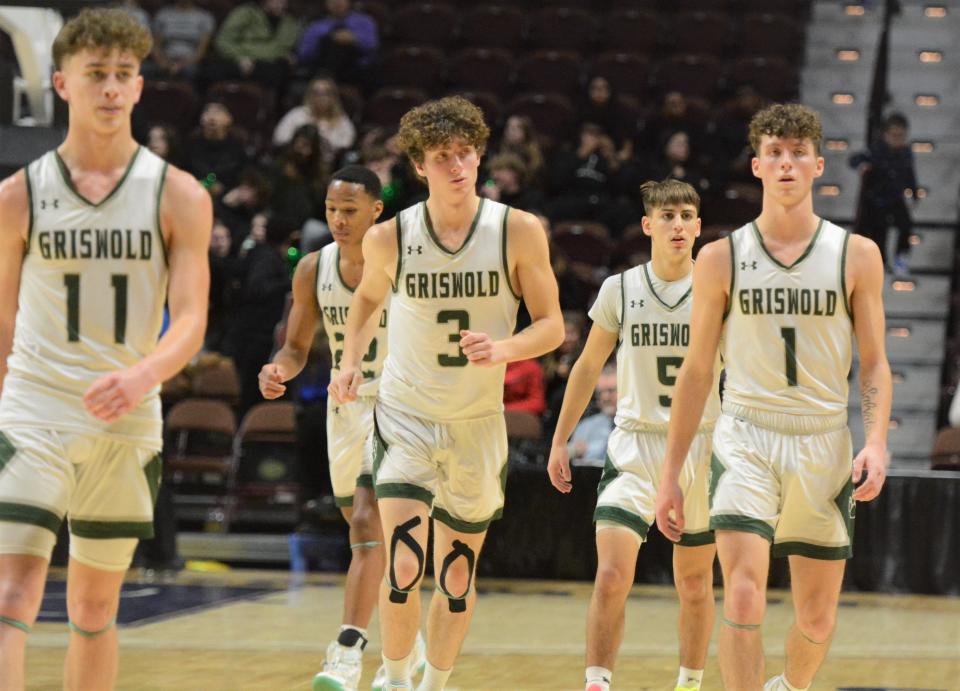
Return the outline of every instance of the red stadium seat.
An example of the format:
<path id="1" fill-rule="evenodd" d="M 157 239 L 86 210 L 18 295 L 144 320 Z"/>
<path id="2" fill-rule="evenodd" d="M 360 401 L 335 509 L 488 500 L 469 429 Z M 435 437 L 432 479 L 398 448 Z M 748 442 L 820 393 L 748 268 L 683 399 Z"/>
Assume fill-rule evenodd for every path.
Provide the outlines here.
<path id="1" fill-rule="evenodd" d="M 383 86 L 415 87 L 430 91 L 437 89 L 440 84 L 444 61 L 443 52 L 436 47 L 428 46 L 400 46 L 389 50 L 383 55 L 379 77 Z"/>
<path id="2" fill-rule="evenodd" d="M 468 11 L 461 24 L 461 40 L 463 45 L 477 47 L 497 47 L 513 50 L 519 48 L 523 40 L 524 12 L 516 7 L 500 5 L 481 5 Z"/>
<path id="3" fill-rule="evenodd" d="M 517 70 L 516 81 L 517 90 L 521 92 L 530 92 L 557 93 L 572 97 L 578 94 L 581 87 L 581 59 L 578 54 L 564 51 L 545 50 L 534 52 L 521 59 Z"/>
<path id="4" fill-rule="evenodd" d="M 594 40 L 596 29 L 596 20 L 591 13 L 583 9 L 563 7 L 548 7 L 532 12 L 527 18 L 527 40 L 534 49 L 546 49 L 582 51 Z"/>
<path id="5" fill-rule="evenodd" d="M 514 61 L 513 56 L 508 50 L 497 48 L 474 48 L 459 50 L 449 61 L 447 78 L 451 88 L 484 91 L 499 94 L 506 93 L 512 74 Z"/>

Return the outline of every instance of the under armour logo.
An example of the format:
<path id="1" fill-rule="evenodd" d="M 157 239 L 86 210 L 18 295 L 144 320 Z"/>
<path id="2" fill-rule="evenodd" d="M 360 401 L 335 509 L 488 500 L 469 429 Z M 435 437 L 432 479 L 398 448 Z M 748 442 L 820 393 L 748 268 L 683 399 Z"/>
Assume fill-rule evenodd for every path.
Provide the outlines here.
<path id="1" fill-rule="evenodd" d="M 321 292 L 330 291 L 334 290 L 333 289 L 333 283 L 321 283 L 320 288 Z"/>
<path id="2" fill-rule="evenodd" d="M 59 199 L 54 198 L 52 201 L 42 200 L 40 201 L 41 206 L 41 210 L 46 210 L 49 204 L 53 209 L 59 209 Z"/>
<path id="3" fill-rule="evenodd" d="M 640 299 L 642 300 L 630 300 L 630 306 L 631 308 L 644 307 L 644 300 Z"/>
<path id="4" fill-rule="evenodd" d="M 748 267 L 753 270 L 757 270 L 757 263 L 755 260 L 750 262 L 742 261 L 740 262 L 740 266 L 741 270 L 747 270 Z"/>
<path id="5" fill-rule="evenodd" d="M 407 245 L 407 254 L 412 255 L 415 250 L 417 255 L 422 255 L 422 245 L 417 245 L 415 249 L 412 245 Z"/>

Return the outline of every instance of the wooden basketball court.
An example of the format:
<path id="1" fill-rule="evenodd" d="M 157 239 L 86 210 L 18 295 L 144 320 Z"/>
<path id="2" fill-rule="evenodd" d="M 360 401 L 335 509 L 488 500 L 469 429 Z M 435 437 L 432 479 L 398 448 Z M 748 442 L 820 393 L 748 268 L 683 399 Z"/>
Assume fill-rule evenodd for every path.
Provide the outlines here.
<path id="1" fill-rule="evenodd" d="M 309 689 L 312 677 L 320 668 L 325 647 L 338 630 L 342 593 L 342 576 L 240 570 L 221 573 L 185 572 L 164 583 L 132 577 L 125 586 L 120 615 L 121 667 L 118 689 L 188 691 Z M 481 580 L 477 612 L 448 690 L 582 689 L 585 618 L 591 584 L 537 581 Z M 887 689 L 960 690 L 960 598 L 850 594 L 842 598 L 839 625 L 830 655 L 813 689 Z M 626 636 L 614 677 L 618 689 L 672 690 L 676 672 L 675 598 L 668 586 L 636 586 L 628 603 Z M 62 573 L 52 575 L 40 620 L 30 638 L 28 653 L 28 689 L 61 689 L 61 667 L 68 636 L 62 612 Z M 789 592 L 772 591 L 764 632 L 770 675 L 782 670 L 782 641 L 792 618 Z M 379 660 L 379 643 L 374 620 L 361 689 L 368 686 Z M 705 676 L 705 689 L 720 689 L 715 635 Z M 424 587 L 425 604 L 433 588 Z"/>

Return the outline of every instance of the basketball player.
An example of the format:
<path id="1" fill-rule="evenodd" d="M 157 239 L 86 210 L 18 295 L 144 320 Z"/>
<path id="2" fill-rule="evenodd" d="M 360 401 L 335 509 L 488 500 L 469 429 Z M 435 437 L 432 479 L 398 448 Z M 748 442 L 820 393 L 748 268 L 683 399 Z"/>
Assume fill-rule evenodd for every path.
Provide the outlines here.
<path id="1" fill-rule="evenodd" d="M 675 377 L 687 351 L 691 305 L 692 247 L 700 232 L 699 195 L 688 183 L 669 179 L 662 182 L 647 182 L 640 186 L 645 210 L 642 227 L 652 240 L 652 261 L 606 279 L 589 314 L 594 322 L 582 352 L 571 371 L 553 439 L 547 470 L 552 484 L 561 492 L 570 492 L 572 485 L 567 444 L 575 425 L 585 409 L 605 362 L 616 347 L 618 403 L 615 427 L 610 436 L 595 514 L 598 569 L 587 622 L 586 691 L 609 691 L 614 663 L 623 636 L 626 599 L 633 583 L 638 552 L 653 520 L 657 484 L 666 446 L 666 434 Z M 716 379 L 695 440 L 681 471 L 687 520 L 683 535 L 674 550 L 675 581 L 679 597 L 680 672 L 676 687 L 678 691 L 699 689 L 714 619 L 713 579 L 714 543 L 708 524 L 707 476 L 713 427 L 720 408 Z"/>
<path id="2" fill-rule="evenodd" d="M 563 338 L 563 322 L 543 228 L 534 216 L 476 195 L 477 172 L 489 132 L 479 109 L 461 97 L 448 97 L 416 107 L 401 118 L 399 142 L 430 191 L 427 201 L 401 211 L 395 219 L 372 227 L 363 240 L 364 273 L 350 306 L 341 370 L 329 387 L 336 401 L 353 400 L 363 379 L 361 357 L 368 345 L 359 328 L 378 310 L 391 290 L 389 340 L 375 413 L 374 479 L 387 546 L 387 570 L 379 607 L 385 664 L 390 688 L 410 688 L 410 658 L 420 618 L 420 584 L 425 568 L 429 515 L 434 518 L 433 546 L 436 587 L 427 622 L 427 664 L 420 690 L 443 689 L 466 633 L 476 599 L 474 581 L 476 563 L 489 523 L 500 516 L 503 504 L 507 442 L 502 401 L 505 363 L 531 358 L 557 347 Z M 533 321 L 528 328 L 512 336 L 521 294 Z"/>
<path id="3" fill-rule="evenodd" d="M 376 332 L 362 361 L 364 380 L 356 401 L 337 405 L 327 398 L 327 437 L 330 473 L 336 502 L 349 525 L 352 556 L 345 587 L 343 621 L 337 639 L 329 644 L 323 671 L 315 676 L 313 689 L 356 689 L 362 672 L 362 653 L 367 643 L 367 627 L 375 607 L 385 563 L 380 519 L 373 491 L 370 440 L 373 430 L 373 408 L 386 346 L 387 309 L 383 309 L 377 319 Z M 331 349 L 332 375 L 338 372 L 350 299 L 363 274 L 362 238 L 383 211 L 380 180 L 370 169 L 352 164 L 333 173 L 326 194 L 326 219 L 335 242 L 305 256 L 298 264 L 293 281 L 293 303 L 287 324 L 285 345 L 259 373 L 259 387 L 264 398 L 273 400 L 286 392 L 285 382 L 298 375 L 305 365 L 319 318 L 322 322 Z"/>
<path id="4" fill-rule="evenodd" d="M 815 216 L 812 204 L 812 182 L 822 174 L 821 127 L 817 114 L 805 106 L 773 105 L 755 114 L 749 129 L 753 173 L 764 185 L 761 215 L 726 238 L 703 248 L 694 272 L 690 349 L 678 378 L 657 505 L 657 525 L 670 539 L 679 540 L 687 520 L 678 479 L 713 379 L 714 356 L 721 341 L 726 375 L 722 413 L 715 428 L 711 474 L 711 519 L 724 579 L 724 604 L 718 651 L 725 688 L 756 691 L 763 685 L 764 663 L 761 635 L 770 554 L 789 557 L 796 620 L 786 638 L 786 670 L 766 684 L 766 690 L 808 689 L 827 652 L 834 628 L 845 559 L 850 557 L 855 500 L 870 501 L 878 495 L 885 478 L 887 429 L 891 403 L 891 376 L 884 349 L 883 268 L 877 245 Z M 866 447 L 853 459 L 846 410 L 853 335 L 857 341 Z"/>
<path id="5" fill-rule="evenodd" d="M 161 475 L 160 383 L 176 374 L 200 348 L 205 328 L 209 279 L 207 253 L 212 227 L 211 199 L 198 182 L 137 144 L 131 135 L 130 113 L 143 91 L 139 65 L 151 48 L 150 33 L 121 9 L 85 10 L 65 24 L 53 43 L 54 87 L 70 108 L 66 141 L 0 184 L 0 487 L 0 689 L 23 689 L 25 642 L 39 610 L 50 557 L 62 519 L 67 515 L 71 534 L 67 586 L 70 637 L 66 656 L 64 689 L 111 689 L 118 671 L 116 618 L 121 584 L 139 538 L 153 537 L 152 511 Z M 165 301 L 170 312 L 170 326 L 158 343 Z"/>

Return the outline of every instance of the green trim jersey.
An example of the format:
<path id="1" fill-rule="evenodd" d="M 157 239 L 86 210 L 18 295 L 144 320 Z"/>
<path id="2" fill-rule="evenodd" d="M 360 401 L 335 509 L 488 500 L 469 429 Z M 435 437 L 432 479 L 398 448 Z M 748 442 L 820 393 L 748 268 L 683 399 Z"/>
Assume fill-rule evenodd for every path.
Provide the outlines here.
<path id="1" fill-rule="evenodd" d="M 678 372 L 689 347 L 691 309 L 692 273 L 678 280 L 669 282 L 659 279 L 653 271 L 652 261 L 606 279 L 588 316 L 607 331 L 618 333 L 617 364 L 618 399 L 615 426 L 628 431 L 665 431 L 669 423 L 673 392 Z M 718 355 L 716 363 L 714 385 L 706 404 L 700 427 L 712 427 L 720 412 L 718 385 L 721 367 Z"/>
<path id="2" fill-rule="evenodd" d="M 506 254 L 508 206 L 481 198 L 474 220 L 461 247 L 452 252 L 442 245 L 434 232 L 425 201 L 397 214 L 398 262 L 394 296 L 390 308 L 389 346 L 379 391 L 380 402 L 415 416 L 436 421 L 458 421 L 502 413 L 505 364 L 484 368 L 471 364 L 459 346 L 461 329 L 485 333 L 497 341 L 513 334 L 519 302 L 509 279 Z"/>
<path id="3" fill-rule="evenodd" d="M 69 171 L 55 150 L 49 152 L 26 167 L 30 215 L 27 250 L 23 260 L 13 347 L 0 403 L 0 427 L 38 427 L 95 434 L 157 450 L 161 449 L 161 413 L 158 386 L 146 395 L 139 406 L 113 423 L 101 422 L 85 411 L 81 398 L 93 381 L 110 372 L 129 368 L 154 351 L 161 330 L 168 278 L 166 248 L 160 228 L 159 205 L 168 164 L 142 146 L 133 156 L 124 175 L 107 197 L 95 205 L 83 197 L 72 184 Z"/>
<path id="4" fill-rule="evenodd" d="M 721 343 L 726 372 L 724 404 L 797 415 L 828 415 L 845 413 L 848 400 L 848 375 L 851 368 L 853 329 L 845 282 L 845 264 L 849 234 L 843 229 L 822 219 L 805 252 L 790 266 L 783 265 L 769 253 L 755 223 L 745 225 L 729 236 L 732 265 L 730 295 Z"/>
<path id="5" fill-rule="evenodd" d="M 340 269 L 340 251 L 336 243 L 331 243 L 319 250 L 317 266 L 316 295 L 331 352 L 331 377 L 338 373 L 344 345 L 348 310 L 354 291 L 343 279 Z M 381 314 L 378 327 L 365 355 L 362 359 L 361 366 L 364 380 L 358 391 L 358 396 L 375 396 L 387 348 L 387 306 L 391 297 L 388 296 Z"/>

